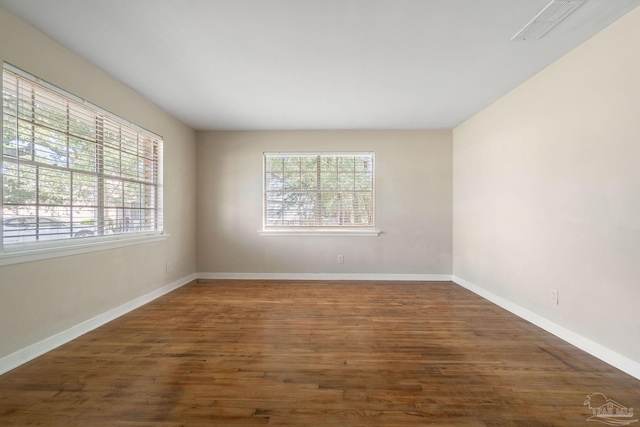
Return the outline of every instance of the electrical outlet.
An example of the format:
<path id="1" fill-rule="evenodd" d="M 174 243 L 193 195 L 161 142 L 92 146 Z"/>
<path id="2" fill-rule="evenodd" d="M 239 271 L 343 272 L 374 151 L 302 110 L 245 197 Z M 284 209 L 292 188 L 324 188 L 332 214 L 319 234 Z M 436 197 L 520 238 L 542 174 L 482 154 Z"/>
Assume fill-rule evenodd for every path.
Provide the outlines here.
<path id="1" fill-rule="evenodd" d="M 338 263 L 342 264 L 343 262 L 344 264 L 344 255 L 340 254 L 339 256 L 338 254 Z"/>
<path id="2" fill-rule="evenodd" d="M 551 289 L 550 292 L 550 298 L 552 303 L 556 305 L 558 305 L 558 290 L 554 289 Z"/>
<path id="3" fill-rule="evenodd" d="M 167 273 L 171 272 L 172 268 L 172 267 L 171 263 L 167 262 L 166 265 L 166 271 Z"/>

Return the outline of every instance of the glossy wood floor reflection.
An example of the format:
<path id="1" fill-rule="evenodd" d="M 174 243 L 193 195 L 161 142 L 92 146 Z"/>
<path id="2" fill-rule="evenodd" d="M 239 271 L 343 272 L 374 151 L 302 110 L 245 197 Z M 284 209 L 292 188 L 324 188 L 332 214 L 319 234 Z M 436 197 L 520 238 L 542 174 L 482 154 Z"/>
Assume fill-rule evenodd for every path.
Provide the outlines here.
<path id="1" fill-rule="evenodd" d="M 0 425 L 89 426 L 215 426 L 240 425 L 307 426 L 574 426 L 599 425 L 586 421 L 592 412 L 583 403 L 589 393 L 598 392 L 640 413 L 640 382 L 527 323 L 450 282 L 316 282 L 210 281 L 190 284 L 0 377 Z"/>

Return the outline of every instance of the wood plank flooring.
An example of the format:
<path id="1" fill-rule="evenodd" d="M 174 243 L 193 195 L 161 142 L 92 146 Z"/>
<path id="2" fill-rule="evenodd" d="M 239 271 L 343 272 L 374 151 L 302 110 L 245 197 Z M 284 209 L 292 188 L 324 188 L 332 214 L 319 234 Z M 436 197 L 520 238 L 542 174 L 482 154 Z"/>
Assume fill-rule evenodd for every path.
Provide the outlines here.
<path id="1" fill-rule="evenodd" d="M 302 426 L 409 426 L 521 427 L 605 425 L 586 421 L 593 414 L 583 403 L 589 393 L 598 392 L 640 413 L 640 382 L 450 282 L 331 282 L 203 281 L 192 283 L 0 377 L 0 425 L 89 426 L 216 426 L 239 425 Z"/>

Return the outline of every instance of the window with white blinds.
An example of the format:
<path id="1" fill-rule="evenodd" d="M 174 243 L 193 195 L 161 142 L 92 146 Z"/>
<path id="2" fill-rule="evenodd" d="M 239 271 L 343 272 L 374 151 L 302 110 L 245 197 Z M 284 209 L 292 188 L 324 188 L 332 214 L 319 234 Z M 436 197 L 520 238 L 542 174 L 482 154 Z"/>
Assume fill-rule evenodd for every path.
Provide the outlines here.
<path id="1" fill-rule="evenodd" d="M 3 69 L 3 84 L 2 209 L 2 243 L 5 248 L 15 245 L 36 244 L 42 241 L 59 241 L 131 233 L 158 233 L 162 231 L 162 139 L 157 136 L 97 107 L 6 64 Z"/>
<path id="2" fill-rule="evenodd" d="M 340 152 L 342 153 L 264 153 L 264 230 L 293 229 L 374 229 L 374 156 L 373 152 L 359 153 Z"/>

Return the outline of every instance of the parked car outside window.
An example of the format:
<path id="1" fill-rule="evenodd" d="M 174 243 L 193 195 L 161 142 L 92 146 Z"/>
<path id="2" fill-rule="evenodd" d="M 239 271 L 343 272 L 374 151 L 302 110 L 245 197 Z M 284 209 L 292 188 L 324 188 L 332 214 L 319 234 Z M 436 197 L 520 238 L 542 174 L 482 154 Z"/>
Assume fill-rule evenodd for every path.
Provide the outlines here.
<path id="1" fill-rule="evenodd" d="M 57 218 L 41 216 L 15 216 L 3 219 L 3 235 L 5 244 L 26 243 L 39 241 L 69 238 L 75 238 L 92 236 L 97 234 L 97 227 L 93 225 L 83 224 L 73 224 Z"/>

